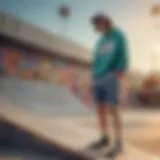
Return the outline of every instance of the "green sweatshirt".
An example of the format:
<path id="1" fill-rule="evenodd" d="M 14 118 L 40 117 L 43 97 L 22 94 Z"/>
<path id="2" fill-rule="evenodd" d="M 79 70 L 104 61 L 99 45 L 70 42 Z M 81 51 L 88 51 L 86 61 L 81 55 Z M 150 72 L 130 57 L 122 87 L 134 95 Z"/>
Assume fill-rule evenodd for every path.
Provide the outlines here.
<path id="1" fill-rule="evenodd" d="M 113 29 L 111 33 L 104 35 L 101 37 L 96 46 L 94 58 L 93 67 L 93 76 L 95 79 L 98 78 L 105 76 L 106 76 L 111 73 L 118 72 L 124 72 L 128 69 L 129 57 L 127 41 L 125 36 L 122 31 L 116 28 L 114 29 Z"/>

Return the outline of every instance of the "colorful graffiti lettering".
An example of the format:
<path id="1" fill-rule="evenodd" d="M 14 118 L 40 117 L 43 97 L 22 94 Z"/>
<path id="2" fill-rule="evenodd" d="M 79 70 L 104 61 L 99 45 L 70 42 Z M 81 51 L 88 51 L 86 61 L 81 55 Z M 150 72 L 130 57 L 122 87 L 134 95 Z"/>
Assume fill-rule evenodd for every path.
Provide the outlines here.
<path id="1" fill-rule="evenodd" d="M 37 53 L 30 52 L 25 50 L 21 50 L 17 48 L 11 48 L 8 46 L 0 46 L 0 74 L 4 73 L 9 76 L 14 75 L 16 75 L 25 80 L 40 80 L 47 81 L 53 84 L 60 85 L 64 85 L 69 87 L 73 93 L 73 94 L 77 96 L 81 99 L 83 103 L 87 104 L 91 104 L 90 92 L 87 86 L 88 86 L 88 78 L 89 72 L 86 72 L 86 70 L 80 66 L 79 66 L 75 64 L 68 63 L 67 61 L 63 60 L 57 59 L 54 57 L 45 56 L 41 56 Z"/>

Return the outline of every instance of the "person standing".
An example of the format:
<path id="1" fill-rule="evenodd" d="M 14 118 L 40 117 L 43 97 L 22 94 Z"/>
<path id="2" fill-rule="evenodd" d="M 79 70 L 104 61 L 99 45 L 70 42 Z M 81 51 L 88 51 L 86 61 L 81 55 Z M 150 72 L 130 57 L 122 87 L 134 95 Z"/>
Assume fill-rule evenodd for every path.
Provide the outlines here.
<path id="1" fill-rule="evenodd" d="M 91 148 L 98 149 L 104 146 L 108 146 L 110 141 L 107 120 L 108 116 L 108 112 L 112 116 L 113 120 L 113 126 L 115 133 L 115 143 L 114 147 L 105 155 L 108 157 L 116 156 L 118 154 L 123 150 L 122 135 L 122 124 L 119 111 L 118 110 L 119 99 L 120 89 L 119 91 L 120 84 L 119 84 L 121 76 L 127 71 L 129 62 L 129 57 L 127 41 L 125 34 L 118 28 L 114 25 L 112 21 L 107 15 L 103 14 L 97 14 L 92 17 L 91 21 L 93 26 L 100 35 L 100 37 L 96 45 L 94 53 L 94 57 L 92 73 L 93 77 L 93 89 L 94 101 L 97 107 L 97 115 L 99 120 L 99 124 L 101 131 L 102 136 L 99 140 L 91 145 Z"/>

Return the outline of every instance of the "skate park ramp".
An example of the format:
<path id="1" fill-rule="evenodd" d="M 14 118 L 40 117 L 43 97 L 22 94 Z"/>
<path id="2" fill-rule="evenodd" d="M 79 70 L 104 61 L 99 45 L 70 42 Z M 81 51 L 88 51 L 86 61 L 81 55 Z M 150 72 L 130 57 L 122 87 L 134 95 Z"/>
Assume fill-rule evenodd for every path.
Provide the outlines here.
<path id="1" fill-rule="evenodd" d="M 1 121 L 9 124 L 15 128 L 20 128 L 18 129 L 25 132 L 30 135 L 25 138 L 25 142 L 27 137 L 29 140 L 37 144 L 41 144 L 40 148 L 44 153 L 44 149 L 49 155 L 49 151 L 53 151 L 50 153 L 55 153 L 55 145 L 60 151 L 61 155 L 72 155 L 68 160 L 101 160 L 104 159 L 103 156 L 106 152 L 106 150 L 99 152 L 91 151 L 86 148 L 92 142 L 99 137 L 98 129 L 91 127 L 86 124 L 88 117 L 66 117 L 62 118 L 50 116 L 46 116 L 27 111 L 23 108 L 15 107 L 11 103 L 1 100 L 0 107 L 1 108 L 0 113 Z M 135 159 L 139 160 L 143 159 L 148 160 L 159 160 L 159 158 L 146 152 L 140 150 L 134 147 L 130 146 L 125 143 L 125 149 L 123 153 L 116 158 L 116 160 L 135 160 Z M 20 140 L 22 140 L 21 136 L 16 136 Z M 42 142 L 37 141 L 38 137 Z M 45 141 L 45 147 L 43 147 L 44 141 Z M 28 139 L 26 143 L 29 143 Z M 30 143 L 29 146 L 33 146 Z M 91 121 L 95 122 L 93 119 Z M 48 143 L 49 145 L 51 147 L 48 147 Z M 31 147 L 26 147 L 29 148 Z"/>
<path id="2" fill-rule="evenodd" d="M 90 113 L 89 109 L 86 108 L 67 88 L 41 82 L 22 81 L 12 77 L 13 78 L 4 78 L 0 79 L 0 120 L 8 124 L 25 132 L 35 138 L 28 138 L 32 140 L 38 138 L 53 146 L 49 148 L 55 148 L 55 146 L 61 150 L 60 154 L 64 153 L 68 155 L 73 155 L 75 156 L 70 156 L 69 160 L 76 159 L 100 160 L 103 154 L 98 153 L 98 157 L 96 153 L 87 150 L 86 147 L 92 142 L 99 137 L 98 129 L 95 127 L 91 127 L 88 123 L 92 122 L 96 123 L 95 118 L 87 120 Z M 125 147 L 125 152 L 116 160 L 138 160 L 142 159 L 149 160 L 158 160 L 158 158 L 152 155 L 148 154 L 126 144 Z M 39 144 L 44 144 L 41 142 L 35 142 Z M 40 146 L 41 150 L 44 147 Z M 80 115 L 82 116 L 75 116 Z"/>
<path id="3" fill-rule="evenodd" d="M 89 114 L 91 113 L 87 107 L 89 106 L 84 106 L 78 98 L 73 94 L 71 92 L 67 87 L 63 86 L 59 86 L 51 84 L 44 82 L 23 81 L 16 78 L 1 78 L 0 81 L 0 97 L 6 99 L 19 106 L 24 107 L 27 109 L 31 109 L 34 113 L 35 112 L 51 115 L 53 116 L 68 115 L 82 115 Z"/>

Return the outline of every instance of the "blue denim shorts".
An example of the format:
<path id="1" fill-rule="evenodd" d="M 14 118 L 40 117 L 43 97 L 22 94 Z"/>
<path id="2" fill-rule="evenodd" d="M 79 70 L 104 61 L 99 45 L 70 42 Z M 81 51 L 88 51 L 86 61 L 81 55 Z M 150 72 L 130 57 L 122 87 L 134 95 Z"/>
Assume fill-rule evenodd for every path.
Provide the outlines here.
<path id="1" fill-rule="evenodd" d="M 94 81 L 94 86 L 93 90 L 94 94 L 94 99 L 96 104 L 109 104 L 114 106 L 118 105 L 119 101 L 119 78 L 118 80 L 115 74 L 114 74 L 104 77 L 98 79 Z"/>

